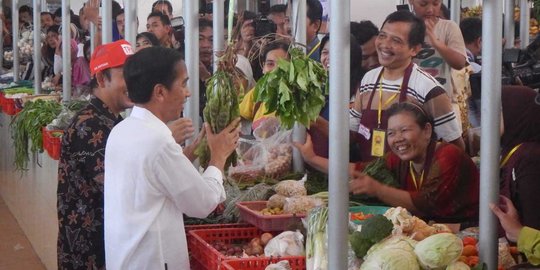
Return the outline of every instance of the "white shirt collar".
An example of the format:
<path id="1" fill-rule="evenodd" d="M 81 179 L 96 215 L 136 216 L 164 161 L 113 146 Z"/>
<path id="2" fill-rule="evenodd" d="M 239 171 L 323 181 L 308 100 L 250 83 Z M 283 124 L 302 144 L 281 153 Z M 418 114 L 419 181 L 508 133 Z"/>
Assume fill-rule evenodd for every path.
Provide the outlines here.
<path id="1" fill-rule="evenodd" d="M 149 124 L 153 126 L 157 129 L 157 131 L 163 132 L 171 135 L 172 137 L 172 133 L 171 131 L 164 122 L 152 113 L 152 112 L 145 108 L 139 107 L 135 105 L 133 108 L 129 117 L 140 119 Z"/>

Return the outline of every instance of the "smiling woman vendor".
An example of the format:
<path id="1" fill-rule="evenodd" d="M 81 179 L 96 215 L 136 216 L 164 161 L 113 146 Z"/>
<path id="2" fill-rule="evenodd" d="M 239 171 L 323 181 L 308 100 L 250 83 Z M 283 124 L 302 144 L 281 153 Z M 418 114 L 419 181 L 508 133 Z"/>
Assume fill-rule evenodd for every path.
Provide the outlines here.
<path id="1" fill-rule="evenodd" d="M 479 172 L 471 159 L 460 149 L 452 144 L 437 141 L 433 139 L 433 126 L 429 118 L 423 109 L 414 103 L 406 102 L 392 105 L 388 111 L 388 141 L 391 151 L 384 157 L 388 167 L 397 177 L 401 188 L 395 188 L 382 184 L 371 177 L 361 172 L 362 164 L 358 164 L 349 185 L 352 192 L 356 194 L 367 194 L 375 197 L 391 206 L 401 206 L 426 220 L 433 220 L 440 223 L 467 223 L 476 222 L 478 218 L 479 196 Z"/>

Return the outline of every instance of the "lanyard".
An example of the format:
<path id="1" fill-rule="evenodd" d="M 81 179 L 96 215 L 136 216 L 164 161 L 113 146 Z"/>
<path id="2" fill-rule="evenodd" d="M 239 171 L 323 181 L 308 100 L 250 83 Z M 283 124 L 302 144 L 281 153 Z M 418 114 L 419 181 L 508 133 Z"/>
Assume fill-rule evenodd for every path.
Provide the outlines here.
<path id="1" fill-rule="evenodd" d="M 307 55 L 309 58 L 320 46 L 321 42 L 319 41 L 311 50 Z"/>
<path id="2" fill-rule="evenodd" d="M 501 168 L 505 166 L 506 165 L 508 161 L 515 152 L 519 149 L 522 144 L 519 144 L 515 146 L 506 156 L 501 162 L 500 165 Z"/>
<path id="3" fill-rule="evenodd" d="M 381 72 L 381 77 L 379 85 L 379 93 L 378 112 L 378 128 L 380 128 L 381 122 L 382 113 L 382 109 L 388 106 L 390 102 L 391 102 L 398 96 L 399 92 L 394 94 L 383 104 L 382 102 L 383 98 L 382 94 L 383 91 L 382 86 L 384 78 L 383 77 L 382 73 Z M 401 85 L 400 88 L 401 90 Z"/>
<path id="4" fill-rule="evenodd" d="M 419 184 L 417 183 L 415 174 L 413 170 L 413 166 L 412 161 L 409 161 L 409 165 L 410 173 L 412 177 L 412 179 L 417 191 L 419 190 L 419 189 L 422 185 L 424 177 L 424 167 L 422 170 L 420 178 Z"/>
<path id="5" fill-rule="evenodd" d="M 379 97 L 378 116 L 378 127 L 379 129 L 382 121 L 382 112 L 383 108 L 390 104 L 399 94 L 400 96 L 399 102 L 406 101 L 406 97 L 409 80 L 411 76 L 413 67 L 412 61 L 405 70 L 402 82 L 399 89 L 401 90 L 384 103 L 383 107 L 382 100 L 382 79 L 384 71 L 384 68 L 382 68 L 375 82 L 370 98 L 368 102 L 367 109 L 371 110 L 372 100 L 373 102 L 374 95 L 377 91 L 377 85 L 379 85 L 379 93 L 380 99 Z"/>

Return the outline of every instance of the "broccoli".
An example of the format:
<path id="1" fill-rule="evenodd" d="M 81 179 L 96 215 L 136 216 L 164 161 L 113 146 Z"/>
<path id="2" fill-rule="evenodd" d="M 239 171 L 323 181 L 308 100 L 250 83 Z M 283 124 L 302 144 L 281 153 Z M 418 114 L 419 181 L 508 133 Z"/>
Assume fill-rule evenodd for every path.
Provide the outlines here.
<path id="1" fill-rule="evenodd" d="M 368 250 L 375 244 L 379 242 L 391 234 L 393 227 L 393 223 L 382 215 L 376 215 L 368 219 L 363 223 L 361 231 L 356 231 L 351 234 L 349 238 L 350 243 L 353 250 L 358 258 L 362 258 L 366 255 Z"/>

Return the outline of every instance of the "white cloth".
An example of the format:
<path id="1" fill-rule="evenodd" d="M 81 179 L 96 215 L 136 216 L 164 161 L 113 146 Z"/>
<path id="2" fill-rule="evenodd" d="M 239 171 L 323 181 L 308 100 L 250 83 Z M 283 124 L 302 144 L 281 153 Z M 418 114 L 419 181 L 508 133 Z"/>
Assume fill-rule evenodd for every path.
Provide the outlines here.
<path id="1" fill-rule="evenodd" d="M 62 56 L 56 54 L 54 55 L 53 70 L 54 74 L 57 75 L 61 74 L 63 70 L 63 63 Z"/>
<path id="2" fill-rule="evenodd" d="M 174 141 L 171 132 L 165 124 L 148 110 L 135 106 L 130 116 L 113 128 L 107 142 L 105 157 L 104 214 L 105 220 L 105 245 L 107 269 L 111 270 L 126 269 L 190 269 L 182 214 L 200 218 L 206 217 L 221 202 L 225 200 L 225 193 L 222 183 L 222 172 L 211 165 L 201 176 L 182 151 L 181 146 Z"/>

